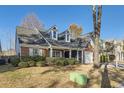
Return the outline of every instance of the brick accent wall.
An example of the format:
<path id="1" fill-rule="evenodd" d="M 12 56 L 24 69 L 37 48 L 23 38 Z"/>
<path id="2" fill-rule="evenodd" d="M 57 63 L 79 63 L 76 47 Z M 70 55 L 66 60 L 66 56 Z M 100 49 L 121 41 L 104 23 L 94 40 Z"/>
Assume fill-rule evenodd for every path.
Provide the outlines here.
<path id="1" fill-rule="evenodd" d="M 21 47 L 21 56 L 29 56 L 29 48 L 27 47 Z"/>
<path id="2" fill-rule="evenodd" d="M 43 52 L 42 53 L 43 56 L 48 56 L 48 49 L 42 49 Z"/>

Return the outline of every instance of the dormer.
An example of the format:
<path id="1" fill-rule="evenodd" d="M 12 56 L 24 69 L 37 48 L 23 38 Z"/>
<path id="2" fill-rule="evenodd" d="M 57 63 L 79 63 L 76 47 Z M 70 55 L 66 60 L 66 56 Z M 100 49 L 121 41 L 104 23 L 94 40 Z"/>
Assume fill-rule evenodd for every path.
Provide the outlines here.
<path id="1" fill-rule="evenodd" d="M 67 30 L 65 34 L 65 42 L 70 42 L 70 32 Z"/>
<path id="2" fill-rule="evenodd" d="M 58 40 L 58 30 L 56 26 L 53 26 L 50 30 L 50 35 L 51 39 L 56 40 Z"/>

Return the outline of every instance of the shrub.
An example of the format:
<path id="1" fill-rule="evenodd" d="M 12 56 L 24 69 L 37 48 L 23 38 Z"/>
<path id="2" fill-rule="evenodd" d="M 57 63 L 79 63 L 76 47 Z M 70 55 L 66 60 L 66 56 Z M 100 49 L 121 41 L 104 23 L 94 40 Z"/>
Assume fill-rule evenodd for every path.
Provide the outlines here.
<path id="1" fill-rule="evenodd" d="M 32 60 L 36 62 L 41 61 L 45 61 L 46 59 L 46 57 L 40 56 L 34 56 L 33 58 L 32 56 Z"/>
<path id="2" fill-rule="evenodd" d="M 29 67 L 35 66 L 36 64 L 36 62 L 34 61 L 29 61 L 28 63 Z"/>
<path id="3" fill-rule="evenodd" d="M 47 57 L 46 60 L 46 64 L 51 65 L 49 66 L 54 65 L 55 65 L 55 60 L 56 58 Z"/>
<path id="4" fill-rule="evenodd" d="M 21 61 L 24 62 L 32 61 L 32 57 L 30 56 L 23 56 L 22 58 L 21 56 Z"/>
<path id="5" fill-rule="evenodd" d="M 57 58 L 55 60 L 54 59 L 55 65 L 60 66 L 65 66 L 65 60 L 62 58 Z"/>
<path id="6" fill-rule="evenodd" d="M 36 62 L 36 66 L 41 67 L 42 67 L 46 66 L 46 62 L 44 61 L 38 61 L 40 62 Z"/>
<path id="7" fill-rule="evenodd" d="M 115 55 L 109 55 L 109 60 L 112 61 L 115 59 Z"/>
<path id="8" fill-rule="evenodd" d="M 40 56 L 42 57 L 42 61 L 46 61 L 46 57 L 44 56 Z"/>
<path id="9" fill-rule="evenodd" d="M 21 62 L 17 65 L 21 68 L 25 68 L 29 66 L 27 62 Z"/>
<path id="10" fill-rule="evenodd" d="M 100 61 L 101 63 L 108 62 L 108 56 L 106 55 L 101 55 L 100 57 Z"/>
<path id="11" fill-rule="evenodd" d="M 20 62 L 20 59 L 18 58 L 14 58 L 16 59 L 12 60 L 11 64 L 16 67 L 17 67 Z"/>
<path id="12" fill-rule="evenodd" d="M 75 64 L 80 64 L 82 62 L 75 60 Z"/>
<path id="13" fill-rule="evenodd" d="M 69 65 L 73 65 L 76 64 L 77 60 L 73 58 L 69 59 L 66 59 Z"/>
<path id="14" fill-rule="evenodd" d="M 48 64 L 49 65 L 64 66 L 68 65 L 71 64 L 69 65 L 79 64 L 79 61 L 75 60 L 77 59 L 71 58 L 72 59 L 66 58 L 46 58 L 46 61 Z"/>
<path id="15" fill-rule="evenodd" d="M 54 59 L 54 65 L 61 66 L 65 66 L 69 64 L 67 60 L 64 58 L 58 58 Z"/>

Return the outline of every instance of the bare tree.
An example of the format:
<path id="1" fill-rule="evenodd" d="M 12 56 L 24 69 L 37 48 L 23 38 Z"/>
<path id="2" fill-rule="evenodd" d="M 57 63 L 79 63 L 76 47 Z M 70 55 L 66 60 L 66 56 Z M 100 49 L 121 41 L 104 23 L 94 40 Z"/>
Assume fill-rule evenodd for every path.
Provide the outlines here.
<path id="1" fill-rule="evenodd" d="M 42 30 L 44 27 L 44 26 L 40 21 L 36 15 L 37 14 L 31 13 L 26 16 L 25 17 L 22 21 L 21 26 L 29 29 L 33 29 L 37 28 L 38 30 Z M 35 27 L 36 28 L 34 28 L 34 27 Z"/>
<path id="2" fill-rule="evenodd" d="M 100 36 L 101 22 L 102 8 L 102 7 L 100 4 L 98 7 L 98 15 L 96 18 L 96 6 L 93 6 L 93 16 L 94 30 L 95 35 L 94 42 L 95 43 L 94 50 L 94 65 L 95 67 L 99 67 L 99 60 L 100 62 L 99 57 L 99 42 Z M 96 19 L 97 19 L 97 20 L 96 21 Z"/>

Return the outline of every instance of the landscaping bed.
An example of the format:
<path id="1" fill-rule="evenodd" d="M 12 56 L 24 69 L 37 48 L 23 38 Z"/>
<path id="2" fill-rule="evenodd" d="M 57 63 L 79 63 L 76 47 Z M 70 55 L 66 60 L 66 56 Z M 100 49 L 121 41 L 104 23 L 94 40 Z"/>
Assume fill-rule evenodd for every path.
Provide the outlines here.
<path id="1" fill-rule="evenodd" d="M 47 58 L 42 56 L 38 56 L 30 57 L 32 56 L 27 56 L 25 57 L 21 57 L 21 59 L 19 58 L 15 58 L 14 60 L 10 60 L 12 61 L 11 64 L 16 67 L 24 68 L 29 67 L 36 67 L 37 65 L 37 67 L 52 66 L 62 66 L 73 65 L 81 63 L 74 58 L 69 59 L 71 58 L 56 58 L 52 57 L 54 58 L 47 57 Z"/>

